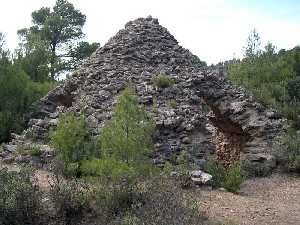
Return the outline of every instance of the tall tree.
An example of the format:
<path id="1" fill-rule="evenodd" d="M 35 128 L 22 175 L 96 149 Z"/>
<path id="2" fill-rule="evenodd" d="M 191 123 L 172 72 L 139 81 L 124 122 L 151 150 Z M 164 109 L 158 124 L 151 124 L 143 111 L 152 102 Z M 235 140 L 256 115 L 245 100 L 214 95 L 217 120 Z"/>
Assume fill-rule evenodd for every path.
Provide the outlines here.
<path id="1" fill-rule="evenodd" d="M 19 132 L 23 130 L 26 121 L 25 114 L 29 111 L 32 104 L 39 99 L 49 91 L 55 84 L 54 82 L 33 82 L 27 74 L 23 70 L 19 63 L 15 63 L 11 56 L 9 51 L 5 47 L 4 35 L 0 33 L 0 103 L 0 143 L 3 141 L 7 141 L 10 137 L 11 132 Z"/>
<path id="2" fill-rule="evenodd" d="M 72 4 L 66 0 L 57 0 L 55 6 L 51 9 L 47 7 L 44 7 L 32 13 L 32 19 L 33 25 L 32 27 L 23 29 L 18 32 L 21 38 L 28 48 L 37 45 L 32 43 L 38 42 L 40 46 L 45 45 L 43 55 L 49 55 L 48 62 L 39 62 L 42 64 L 49 66 L 50 77 L 54 79 L 60 72 L 74 68 L 74 66 L 69 66 L 74 64 L 71 60 L 75 59 L 71 53 L 80 46 L 79 41 L 85 36 L 82 30 L 84 23 L 85 25 L 86 17 L 80 11 L 74 8 L 73 4 Z M 82 56 L 86 57 L 92 53 L 98 45 L 91 45 L 88 52 Z M 34 54 L 36 54 L 37 49 L 34 47 Z"/>
<path id="3" fill-rule="evenodd" d="M 257 33 L 256 29 L 253 29 L 249 35 L 247 39 L 247 43 L 245 47 L 244 48 L 244 55 L 245 57 L 250 59 L 256 57 L 260 55 L 261 51 L 260 46 L 261 48 L 261 43 L 259 34 Z"/>

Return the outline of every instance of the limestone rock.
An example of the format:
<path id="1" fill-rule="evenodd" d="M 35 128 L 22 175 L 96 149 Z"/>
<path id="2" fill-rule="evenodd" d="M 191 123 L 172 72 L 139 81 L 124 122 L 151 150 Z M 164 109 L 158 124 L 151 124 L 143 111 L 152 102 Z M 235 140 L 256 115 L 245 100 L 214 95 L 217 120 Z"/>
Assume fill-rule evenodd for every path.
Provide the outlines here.
<path id="1" fill-rule="evenodd" d="M 190 172 L 192 182 L 197 185 L 206 184 L 213 179 L 212 175 L 211 175 L 200 170 L 195 170 Z"/>

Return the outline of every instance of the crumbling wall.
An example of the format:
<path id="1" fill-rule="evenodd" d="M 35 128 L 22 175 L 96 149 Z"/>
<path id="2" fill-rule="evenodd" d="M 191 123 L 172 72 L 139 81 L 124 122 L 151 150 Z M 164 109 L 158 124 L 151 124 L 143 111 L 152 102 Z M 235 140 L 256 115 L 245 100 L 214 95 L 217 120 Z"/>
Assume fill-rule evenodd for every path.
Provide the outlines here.
<path id="1" fill-rule="evenodd" d="M 218 158 L 227 166 L 239 159 L 243 162 L 249 165 L 253 165 L 253 169 L 262 165 L 266 167 L 266 170 L 271 170 L 275 165 L 275 159 L 272 155 L 272 144 L 282 128 L 282 120 L 277 113 L 264 107 L 255 101 L 252 96 L 246 93 L 246 91 L 233 85 L 224 78 L 215 76 L 217 74 L 207 74 L 205 75 L 196 75 L 192 82 L 198 96 L 202 98 L 212 111 L 211 121 L 217 129 L 212 138 L 212 142 L 216 145 L 216 153 Z"/>

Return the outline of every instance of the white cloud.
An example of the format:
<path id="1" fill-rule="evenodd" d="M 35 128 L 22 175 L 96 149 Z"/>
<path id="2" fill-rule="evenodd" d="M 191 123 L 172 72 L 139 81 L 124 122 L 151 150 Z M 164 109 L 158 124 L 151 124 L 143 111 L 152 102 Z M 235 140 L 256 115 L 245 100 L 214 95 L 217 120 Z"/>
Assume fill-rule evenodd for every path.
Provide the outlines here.
<path id="1" fill-rule="evenodd" d="M 267 40 L 271 40 L 279 48 L 290 48 L 298 44 L 300 35 L 299 22 L 283 20 L 254 9 L 237 7 L 232 4 L 228 4 L 232 1 L 218 0 L 153 0 L 149 1 L 143 0 L 71 0 L 71 2 L 87 16 L 87 22 L 84 29 L 87 34 L 88 41 L 97 41 L 103 44 L 129 21 L 138 17 L 145 17 L 149 15 L 159 18 L 160 24 L 168 28 L 170 32 L 174 35 L 183 47 L 190 49 L 193 53 L 209 63 L 215 63 L 219 61 L 232 58 L 234 54 L 241 57 L 241 49 L 244 44 L 248 34 L 252 28 L 256 27 L 262 38 L 265 44 Z M 43 6 L 50 6 L 54 4 L 55 0 L 29 0 L 23 1 L 15 0 L 11 0 L 1 4 L 0 23 L 0 30 L 6 34 L 8 44 L 10 48 L 14 48 L 18 40 L 16 34 L 16 30 L 30 25 L 31 20 L 30 15 L 32 11 Z"/>

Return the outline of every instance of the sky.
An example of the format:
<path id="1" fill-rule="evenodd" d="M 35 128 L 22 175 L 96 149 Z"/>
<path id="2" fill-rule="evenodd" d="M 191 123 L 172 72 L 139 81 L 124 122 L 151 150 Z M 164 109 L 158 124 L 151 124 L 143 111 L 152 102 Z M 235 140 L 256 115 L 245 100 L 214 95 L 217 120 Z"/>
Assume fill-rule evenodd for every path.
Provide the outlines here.
<path id="1" fill-rule="evenodd" d="M 247 35 L 255 28 L 260 35 L 263 46 L 270 40 L 279 49 L 288 49 L 300 44 L 300 0 L 196 0 L 69 0 L 78 9 L 87 16 L 87 20 L 84 29 L 87 41 L 98 42 L 103 46 L 109 38 L 116 34 L 118 30 L 122 29 L 128 21 L 141 17 L 146 17 L 149 15 L 159 19 L 160 24 L 168 29 L 175 37 L 179 42 L 179 44 L 191 51 L 209 64 L 231 59 L 234 57 L 243 57 L 242 47 L 246 45 Z M 1 4 L 0 13 L 0 32 L 5 33 L 7 46 L 12 50 L 17 46 L 18 42 L 17 30 L 31 25 L 31 12 L 45 6 L 51 7 L 55 4 L 55 0 L 0 0 Z"/>

